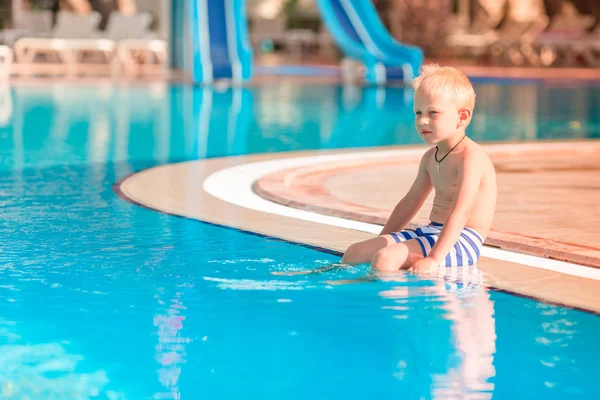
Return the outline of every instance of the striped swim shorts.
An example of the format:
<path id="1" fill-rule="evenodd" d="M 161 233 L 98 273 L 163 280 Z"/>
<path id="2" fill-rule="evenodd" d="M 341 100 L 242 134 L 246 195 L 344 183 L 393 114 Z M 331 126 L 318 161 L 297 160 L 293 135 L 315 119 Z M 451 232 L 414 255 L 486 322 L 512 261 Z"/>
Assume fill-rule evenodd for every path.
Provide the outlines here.
<path id="1" fill-rule="evenodd" d="M 483 243 L 483 237 L 477 232 L 471 228 L 465 227 L 461 233 L 459 238 L 444 260 L 441 264 L 447 267 L 472 265 L 476 264 L 480 256 Z M 414 230 L 405 230 L 390 234 L 398 244 L 407 240 L 414 239 L 418 241 L 421 247 L 424 258 L 428 255 L 441 234 L 442 224 L 432 222 L 428 225 L 424 225 Z"/>

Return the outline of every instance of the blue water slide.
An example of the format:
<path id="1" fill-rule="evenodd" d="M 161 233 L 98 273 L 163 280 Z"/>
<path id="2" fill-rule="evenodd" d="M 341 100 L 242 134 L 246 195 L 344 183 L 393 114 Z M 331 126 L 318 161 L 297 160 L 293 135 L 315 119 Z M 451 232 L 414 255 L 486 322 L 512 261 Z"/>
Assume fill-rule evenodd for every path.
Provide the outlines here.
<path id="1" fill-rule="evenodd" d="M 336 43 L 348 57 L 362 61 L 365 66 L 365 82 L 381 84 L 390 79 L 402 79 L 408 81 L 417 75 L 423 61 L 423 53 L 420 48 L 399 43 L 393 39 L 381 21 L 373 5 L 371 0 L 317 0 L 323 19 Z"/>
<path id="2" fill-rule="evenodd" d="M 190 0 L 189 9 L 193 57 L 192 64 L 192 77 L 194 82 L 208 84 L 220 79 L 229 79 L 239 83 L 250 79 L 252 74 L 252 49 L 249 41 L 246 14 L 246 0 Z"/>

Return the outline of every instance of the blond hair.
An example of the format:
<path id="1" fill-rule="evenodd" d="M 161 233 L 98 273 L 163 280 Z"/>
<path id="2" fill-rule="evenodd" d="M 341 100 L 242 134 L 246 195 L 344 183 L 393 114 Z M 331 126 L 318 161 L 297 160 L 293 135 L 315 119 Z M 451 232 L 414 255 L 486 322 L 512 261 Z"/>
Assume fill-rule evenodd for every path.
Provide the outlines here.
<path id="1" fill-rule="evenodd" d="M 448 93 L 455 100 L 458 107 L 461 108 L 468 107 L 472 113 L 475 105 L 476 94 L 470 81 L 463 72 L 451 67 L 446 66 L 442 67 L 437 64 L 427 64 L 422 67 L 420 71 L 420 75 L 413 80 L 413 86 L 415 93 L 419 91 L 430 94 Z"/>

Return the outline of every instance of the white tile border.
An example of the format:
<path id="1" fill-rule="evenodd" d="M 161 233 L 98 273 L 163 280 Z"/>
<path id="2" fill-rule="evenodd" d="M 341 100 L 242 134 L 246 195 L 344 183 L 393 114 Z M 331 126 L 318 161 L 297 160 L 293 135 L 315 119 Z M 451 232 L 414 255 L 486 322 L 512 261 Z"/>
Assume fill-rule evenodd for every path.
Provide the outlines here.
<path id="1" fill-rule="evenodd" d="M 317 164 L 388 157 L 397 157 L 423 154 L 425 149 L 406 149 L 375 151 L 367 153 L 351 153 L 332 155 L 311 156 L 250 163 L 224 169 L 212 174 L 204 181 L 203 188 L 206 192 L 219 199 L 241 207 L 278 215 L 334 226 L 376 234 L 380 232 L 382 226 L 342 218 L 329 216 L 288 207 L 269 201 L 255 194 L 252 190 L 253 183 L 260 178 L 265 175 L 279 170 Z M 522 264 L 528 266 L 600 281 L 600 269 L 588 267 L 581 265 L 508 251 L 490 247 L 484 246 L 481 254 L 485 257 Z M 516 151 L 531 148 L 539 149 L 540 144 L 486 145 L 487 150 Z M 565 143 L 547 143 L 543 146 L 548 149 L 553 147 L 564 148 Z"/>

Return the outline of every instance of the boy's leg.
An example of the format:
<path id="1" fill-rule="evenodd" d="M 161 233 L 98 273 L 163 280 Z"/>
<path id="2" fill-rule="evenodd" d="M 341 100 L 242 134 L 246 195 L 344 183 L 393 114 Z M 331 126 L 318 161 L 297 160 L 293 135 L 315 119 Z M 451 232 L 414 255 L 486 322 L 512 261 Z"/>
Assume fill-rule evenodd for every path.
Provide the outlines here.
<path id="1" fill-rule="evenodd" d="M 376 253 L 371 262 L 371 268 L 375 269 L 379 272 L 386 273 L 398 272 L 401 269 L 407 269 L 415 262 L 423 258 L 424 256 L 422 247 L 418 239 L 412 239 L 399 243 L 394 243 L 381 249 Z M 370 282 L 378 278 L 372 275 L 367 276 L 355 279 L 349 279 L 334 281 L 327 281 L 328 284 L 350 284 Z"/>
<path id="2" fill-rule="evenodd" d="M 397 243 L 391 235 L 385 235 L 379 236 L 361 242 L 355 243 L 348 247 L 342 258 L 342 263 L 353 265 L 358 264 L 366 263 L 371 261 L 377 252 L 391 245 L 395 245 Z"/>
<path id="3" fill-rule="evenodd" d="M 394 244 L 381 249 L 376 253 L 371 262 L 371 267 L 381 272 L 396 272 L 401 269 L 405 269 L 409 267 L 417 261 L 424 258 L 423 249 L 420 239 L 412 239 L 403 242 Z"/>

